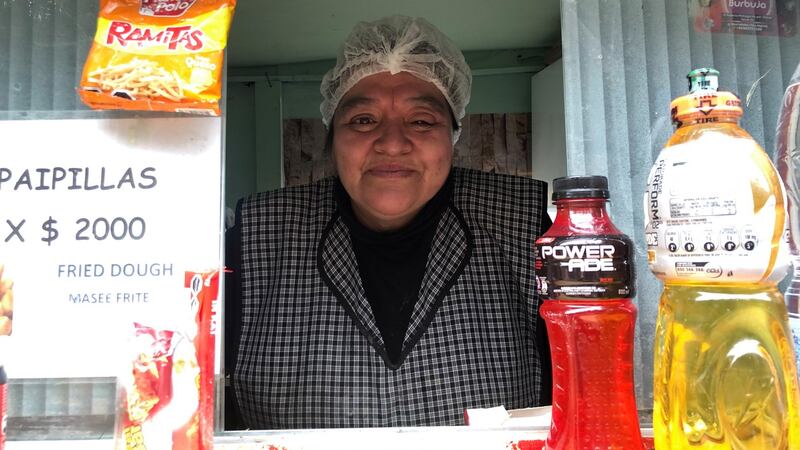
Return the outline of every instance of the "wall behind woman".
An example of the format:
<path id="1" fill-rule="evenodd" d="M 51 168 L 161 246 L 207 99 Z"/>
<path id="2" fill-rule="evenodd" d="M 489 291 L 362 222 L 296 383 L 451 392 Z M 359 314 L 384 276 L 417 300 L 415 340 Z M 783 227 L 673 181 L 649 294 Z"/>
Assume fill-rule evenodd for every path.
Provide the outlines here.
<path id="1" fill-rule="evenodd" d="M 462 121 L 461 137 L 454 147 L 453 166 L 482 170 L 491 172 L 531 177 L 531 155 L 529 143 L 531 139 L 531 115 L 527 113 L 489 113 L 487 114 L 468 114 Z M 335 174 L 329 154 L 323 150 L 327 133 L 320 118 L 293 118 L 283 120 L 283 178 L 285 186 L 304 185 Z"/>

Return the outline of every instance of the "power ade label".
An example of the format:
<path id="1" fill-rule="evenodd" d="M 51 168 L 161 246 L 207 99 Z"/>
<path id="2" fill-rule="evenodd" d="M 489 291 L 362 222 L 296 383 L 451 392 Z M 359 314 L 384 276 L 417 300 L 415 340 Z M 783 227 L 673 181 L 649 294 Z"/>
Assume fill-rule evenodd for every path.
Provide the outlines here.
<path id="1" fill-rule="evenodd" d="M 576 299 L 610 299 L 629 298 L 634 296 L 634 285 L 632 243 L 628 237 L 623 235 L 542 237 L 536 241 L 535 252 L 535 264 L 537 291 L 543 299 L 557 300 Z"/>

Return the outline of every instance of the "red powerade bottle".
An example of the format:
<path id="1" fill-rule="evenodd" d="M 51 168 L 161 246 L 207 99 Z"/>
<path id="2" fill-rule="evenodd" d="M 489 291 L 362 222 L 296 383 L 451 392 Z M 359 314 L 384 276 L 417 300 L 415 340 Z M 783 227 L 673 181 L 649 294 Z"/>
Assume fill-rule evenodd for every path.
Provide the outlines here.
<path id="1" fill-rule="evenodd" d="M 551 427 L 545 449 L 554 450 L 642 450 L 644 446 L 640 431 L 634 394 L 632 357 L 636 309 L 630 298 L 634 295 L 633 248 L 631 240 L 617 229 L 609 218 L 606 208 L 609 191 L 606 177 L 599 176 L 557 178 L 553 183 L 553 199 L 557 207 L 557 214 L 552 227 L 536 241 L 535 256 L 537 289 L 543 300 L 540 311 L 546 322 L 550 343 L 553 372 L 553 401 Z"/>

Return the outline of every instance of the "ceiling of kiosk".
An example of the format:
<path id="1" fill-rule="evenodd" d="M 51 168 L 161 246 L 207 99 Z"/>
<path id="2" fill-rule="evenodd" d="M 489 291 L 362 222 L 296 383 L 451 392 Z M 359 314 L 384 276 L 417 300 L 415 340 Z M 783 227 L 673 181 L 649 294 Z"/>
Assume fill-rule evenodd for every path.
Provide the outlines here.
<path id="1" fill-rule="evenodd" d="M 259 66 L 331 59 L 335 58 L 338 47 L 358 20 L 373 20 L 394 13 L 424 17 L 438 27 L 464 51 L 549 47 L 560 41 L 559 0 L 369 0 L 238 0 L 229 40 L 229 67 Z"/>

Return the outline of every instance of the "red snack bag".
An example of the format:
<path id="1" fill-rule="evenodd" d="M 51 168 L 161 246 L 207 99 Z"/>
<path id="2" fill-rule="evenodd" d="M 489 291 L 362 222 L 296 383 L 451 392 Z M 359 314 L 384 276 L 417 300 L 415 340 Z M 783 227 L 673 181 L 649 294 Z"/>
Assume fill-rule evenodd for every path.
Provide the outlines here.
<path id="1" fill-rule="evenodd" d="M 136 323 L 132 351 L 132 363 L 119 379 L 119 398 L 116 434 L 116 449 L 150 450 L 159 449 L 203 450 L 213 448 L 215 335 L 218 286 L 218 271 L 206 273 L 186 273 L 186 284 L 191 294 L 183 310 L 192 317 L 193 326 L 178 330 L 163 330 Z M 174 323 L 185 323 L 180 317 Z"/>

